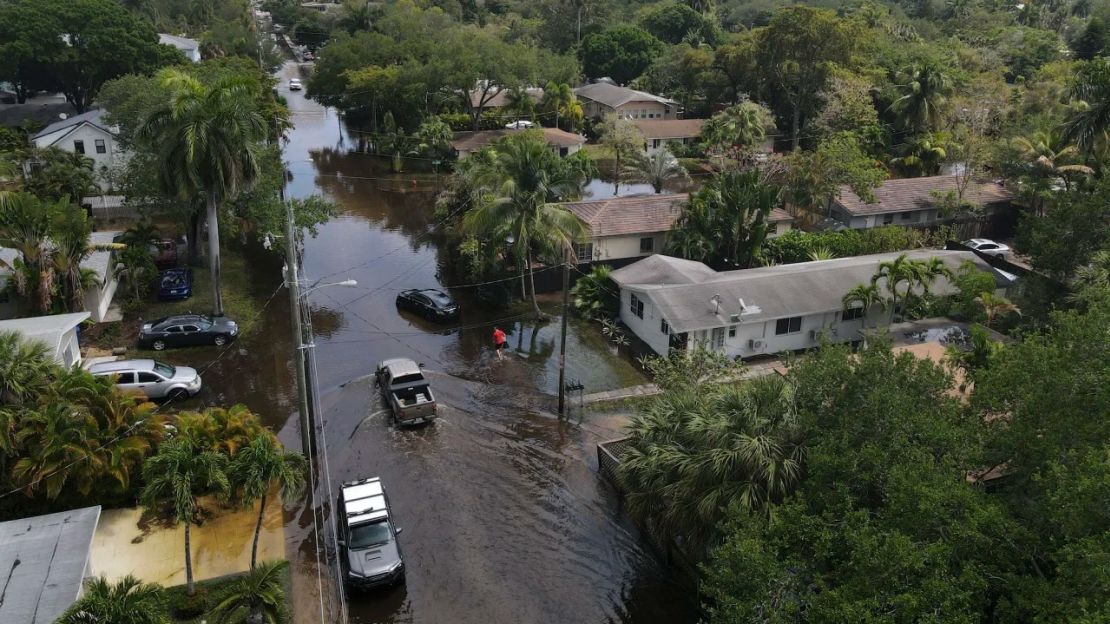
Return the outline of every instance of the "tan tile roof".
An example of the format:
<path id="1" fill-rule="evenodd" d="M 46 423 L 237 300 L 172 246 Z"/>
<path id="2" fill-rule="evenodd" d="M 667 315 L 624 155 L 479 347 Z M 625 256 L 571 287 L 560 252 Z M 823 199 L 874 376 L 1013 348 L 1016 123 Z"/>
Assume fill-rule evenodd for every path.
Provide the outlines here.
<path id="1" fill-rule="evenodd" d="M 569 210 L 590 227 L 592 235 L 598 237 L 670 231 L 681 212 L 682 206 L 688 199 L 688 194 L 658 194 L 656 195 L 640 195 L 565 203 L 561 205 Z M 775 223 L 794 220 L 791 215 L 781 208 L 774 208 L 768 217 L 769 223 Z"/>
<path id="2" fill-rule="evenodd" d="M 527 131 L 523 129 L 497 129 L 495 130 L 471 131 L 456 132 L 453 139 L 450 143 L 451 147 L 460 152 L 472 152 L 482 148 L 499 139 L 514 133 Z M 544 136 L 549 144 L 561 147 L 568 147 L 585 144 L 586 139 L 579 135 L 553 128 L 542 128 Z"/>
<path id="3" fill-rule="evenodd" d="M 484 108 L 500 108 L 505 106 L 508 102 L 509 89 L 502 89 L 498 91 L 485 103 Z M 525 90 L 531 98 L 536 102 L 540 101 L 544 94 L 544 89 L 537 87 L 530 87 Z M 471 107 L 478 107 L 482 96 L 481 90 L 473 90 L 469 92 Z"/>
<path id="4" fill-rule="evenodd" d="M 634 125 L 638 128 L 645 139 L 674 139 L 695 137 L 699 135 L 702 127 L 706 120 L 702 119 L 656 120 L 633 120 Z"/>
<path id="5" fill-rule="evenodd" d="M 956 176 L 947 175 L 893 180 L 888 180 L 874 190 L 876 203 L 866 204 L 846 186 L 840 188 L 840 197 L 836 201 L 845 211 L 853 215 L 865 215 L 918 210 L 933 207 L 936 202 L 932 192 L 944 193 L 956 190 Z M 964 199 L 980 205 L 985 205 L 1006 202 L 1012 198 L 1012 193 L 1000 184 L 992 181 L 972 181 L 964 193 Z"/>

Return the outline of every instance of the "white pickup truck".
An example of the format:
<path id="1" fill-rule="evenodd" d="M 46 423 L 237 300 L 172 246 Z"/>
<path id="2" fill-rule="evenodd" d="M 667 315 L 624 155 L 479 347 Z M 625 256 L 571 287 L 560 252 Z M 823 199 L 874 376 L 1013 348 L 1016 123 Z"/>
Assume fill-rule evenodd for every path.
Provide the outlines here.
<path id="1" fill-rule="evenodd" d="M 375 374 L 384 400 L 390 408 L 397 423 L 403 425 L 412 425 L 430 422 L 436 418 L 436 403 L 428 382 L 418 365 L 410 359 L 402 358 L 392 358 L 380 363 Z"/>

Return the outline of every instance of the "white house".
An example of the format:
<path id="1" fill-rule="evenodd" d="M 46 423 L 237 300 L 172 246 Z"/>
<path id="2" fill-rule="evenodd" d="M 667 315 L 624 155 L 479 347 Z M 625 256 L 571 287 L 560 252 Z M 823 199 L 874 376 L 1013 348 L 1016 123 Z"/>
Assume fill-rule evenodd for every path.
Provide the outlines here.
<path id="1" fill-rule="evenodd" d="M 81 264 L 81 268 L 92 271 L 95 275 L 95 284 L 86 291 L 84 303 L 85 311 L 92 320 L 98 323 L 108 320 L 109 312 L 118 284 L 118 277 L 115 270 L 115 255 L 113 250 L 104 249 L 91 252 Z M 17 312 L 15 303 L 6 292 L 7 283 L 10 278 L 10 267 L 19 256 L 16 250 L 0 247 L 0 318 L 10 317 Z M 90 246 L 105 246 L 113 243 L 120 231 L 97 231 L 90 234 Z"/>
<path id="2" fill-rule="evenodd" d="M 620 260 L 638 258 L 661 252 L 665 248 L 669 234 L 681 212 L 682 206 L 688 199 L 688 194 L 656 194 L 627 196 L 605 199 L 563 203 L 559 205 L 570 211 L 586 225 L 589 231 L 589 240 L 575 245 L 578 262 Z M 769 238 L 790 230 L 793 218 L 784 210 L 776 208 L 769 215 Z"/>
<path id="3" fill-rule="evenodd" d="M 601 118 L 610 113 L 626 119 L 676 119 L 679 111 L 679 103 L 668 98 L 603 82 L 596 82 L 573 89 L 582 104 L 585 117 Z"/>
<path id="4" fill-rule="evenodd" d="M 831 202 L 831 216 L 851 229 L 862 229 L 891 224 L 909 226 L 935 224 L 938 219 L 938 196 L 956 191 L 956 176 L 942 175 L 926 177 L 887 180 L 874 190 L 875 201 L 868 204 L 847 187 L 841 187 L 838 197 Z M 989 212 L 1009 205 L 1013 194 L 1001 184 L 991 181 L 971 181 L 962 197 L 972 203 L 983 207 Z"/>
<path id="5" fill-rule="evenodd" d="M 105 171 L 125 162 L 128 154 L 117 144 L 116 137 L 118 129 L 107 125 L 103 119 L 104 111 L 97 109 L 57 121 L 47 126 L 32 138 L 35 147 L 40 148 L 56 147 L 68 152 L 81 154 L 93 160 L 96 171 L 103 187 L 107 188 L 107 183 L 103 175 Z"/>
<path id="6" fill-rule="evenodd" d="M 90 316 L 88 312 L 73 313 L 16 319 L 0 321 L 0 332 L 15 332 L 27 340 L 37 341 L 47 346 L 54 360 L 65 367 L 70 367 L 81 364 L 81 356 L 78 335 L 78 326 Z"/>
<path id="7" fill-rule="evenodd" d="M 819 345 L 822 334 L 834 341 L 860 340 L 862 329 L 889 325 L 890 315 L 877 307 L 869 311 L 858 308 L 845 310 L 841 299 L 853 286 L 869 282 L 881 262 L 892 260 L 902 252 L 890 253 L 722 272 L 717 272 L 700 263 L 657 254 L 613 272 L 612 278 L 620 288 L 620 318 L 626 326 L 658 354 L 666 354 L 671 348 L 688 349 L 700 343 L 731 357 L 747 357 L 806 349 Z M 966 260 L 994 276 L 1001 290 L 1012 282 L 969 251 L 917 250 L 904 253 L 912 259 L 940 258 L 953 272 Z M 931 287 L 932 292 L 943 295 L 954 292 L 954 286 L 941 276 Z"/>
<path id="8" fill-rule="evenodd" d="M 464 131 L 455 133 L 450 145 L 459 159 L 463 158 L 502 138 L 518 132 L 541 131 L 545 140 L 552 150 L 564 157 L 579 151 L 586 142 L 585 137 L 555 128 L 542 128 L 538 129 L 502 129 L 478 131 Z"/>
<path id="9" fill-rule="evenodd" d="M 695 143 L 698 139 L 706 119 L 640 119 L 632 121 L 644 138 L 646 154 L 650 156 L 671 142 L 682 144 Z"/>
<path id="10" fill-rule="evenodd" d="M 195 63 L 201 61 L 200 44 L 197 40 L 163 33 L 159 33 L 159 43 L 171 46 L 177 49 L 185 55 L 190 61 Z"/>

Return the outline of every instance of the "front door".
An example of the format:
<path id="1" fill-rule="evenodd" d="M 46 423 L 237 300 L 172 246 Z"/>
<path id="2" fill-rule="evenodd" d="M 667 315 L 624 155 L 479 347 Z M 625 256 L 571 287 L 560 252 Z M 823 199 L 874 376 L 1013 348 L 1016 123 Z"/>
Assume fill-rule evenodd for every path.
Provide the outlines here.
<path id="1" fill-rule="evenodd" d="M 719 351 L 724 350 L 725 328 L 721 327 L 712 329 L 710 345 L 711 350 Z"/>

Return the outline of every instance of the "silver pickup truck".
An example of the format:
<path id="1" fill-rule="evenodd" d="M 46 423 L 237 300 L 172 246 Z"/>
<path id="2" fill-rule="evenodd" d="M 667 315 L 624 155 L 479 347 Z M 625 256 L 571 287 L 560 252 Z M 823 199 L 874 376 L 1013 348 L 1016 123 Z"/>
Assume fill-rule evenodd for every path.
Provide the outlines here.
<path id="1" fill-rule="evenodd" d="M 418 365 L 410 359 L 402 358 L 392 358 L 380 363 L 375 374 L 384 400 L 391 410 L 395 421 L 402 425 L 411 425 L 429 422 L 436 418 L 436 403 L 428 382 Z"/>

